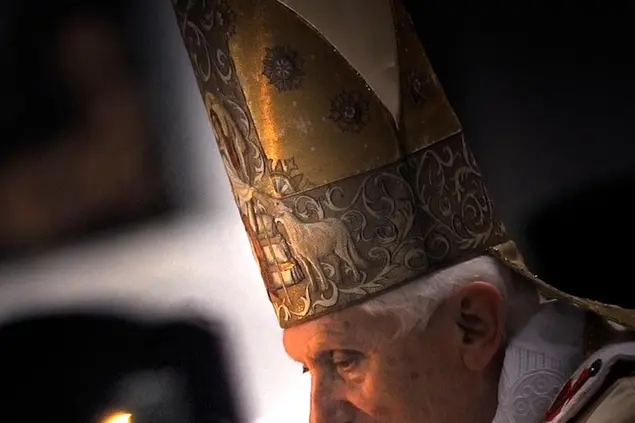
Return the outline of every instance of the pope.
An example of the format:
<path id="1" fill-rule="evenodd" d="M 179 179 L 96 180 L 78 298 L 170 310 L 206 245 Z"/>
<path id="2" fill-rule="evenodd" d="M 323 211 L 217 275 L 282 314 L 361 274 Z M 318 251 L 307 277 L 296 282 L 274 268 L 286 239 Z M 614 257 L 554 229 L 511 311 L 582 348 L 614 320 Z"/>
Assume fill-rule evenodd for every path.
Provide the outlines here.
<path id="1" fill-rule="evenodd" d="M 283 345 L 289 355 L 311 373 L 311 423 L 508 423 L 599 423 L 635 422 L 635 344 L 624 341 L 603 343 L 591 349 L 586 341 L 590 326 L 615 340 L 635 327 L 635 311 L 568 294 L 537 277 L 528 268 L 495 211 L 460 124 L 437 79 L 401 0 L 172 0 L 234 195 L 270 300 L 283 332 Z"/>

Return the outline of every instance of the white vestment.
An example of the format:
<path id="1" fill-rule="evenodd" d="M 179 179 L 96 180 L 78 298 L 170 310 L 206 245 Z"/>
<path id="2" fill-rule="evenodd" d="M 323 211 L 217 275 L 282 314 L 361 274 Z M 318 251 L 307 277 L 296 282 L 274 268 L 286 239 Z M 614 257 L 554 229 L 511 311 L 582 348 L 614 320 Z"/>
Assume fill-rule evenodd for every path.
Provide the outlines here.
<path id="1" fill-rule="evenodd" d="M 541 309 L 532 318 L 525 327 L 509 341 L 499 384 L 499 405 L 493 423 L 540 423 L 544 421 L 545 414 L 560 390 L 583 360 L 583 345 L 585 321 L 584 312 L 572 306 L 557 302 L 550 302 L 541 304 Z"/>

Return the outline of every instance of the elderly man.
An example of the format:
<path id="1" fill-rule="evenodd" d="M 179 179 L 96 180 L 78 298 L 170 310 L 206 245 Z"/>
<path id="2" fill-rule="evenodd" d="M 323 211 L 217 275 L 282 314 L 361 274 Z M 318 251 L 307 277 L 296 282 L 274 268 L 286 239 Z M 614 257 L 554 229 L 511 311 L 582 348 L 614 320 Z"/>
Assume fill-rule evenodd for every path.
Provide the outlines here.
<path id="1" fill-rule="evenodd" d="M 634 344 L 620 343 L 598 349 L 584 342 L 588 326 L 609 334 L 617 330 L 604 321 L 620 322 L 620 330 L 635 327 L 635 312 L 569 295 L 548 285 L 528 271 L 496 215 L 458 121 L 433 72 L 400 0 L 221 0 L 199 1 L 174 0 L 176 12 L 245 227 L 278 319 L 284 330 L 284 348 L 312 374 L 311 423 L 576 422 L 635 422 L 633 375 Z"/>

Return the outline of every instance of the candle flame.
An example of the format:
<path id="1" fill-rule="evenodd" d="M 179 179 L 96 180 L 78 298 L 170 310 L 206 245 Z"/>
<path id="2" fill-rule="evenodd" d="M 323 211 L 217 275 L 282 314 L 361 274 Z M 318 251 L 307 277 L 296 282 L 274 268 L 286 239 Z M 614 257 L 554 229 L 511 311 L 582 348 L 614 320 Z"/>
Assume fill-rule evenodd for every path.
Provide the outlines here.
<path id="1" fill-rule="evenodd" d="M 107 417 L 103 422 L 104 423 L 131 423 L 131 420 L 132 414 L 128 413 L 117 413 Z"/>

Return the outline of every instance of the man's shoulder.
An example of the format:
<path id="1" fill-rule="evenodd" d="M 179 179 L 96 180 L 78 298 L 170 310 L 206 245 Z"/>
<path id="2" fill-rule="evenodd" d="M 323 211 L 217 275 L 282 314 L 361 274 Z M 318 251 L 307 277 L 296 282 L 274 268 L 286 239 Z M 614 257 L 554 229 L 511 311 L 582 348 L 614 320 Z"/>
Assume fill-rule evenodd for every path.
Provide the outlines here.
<path id="1" fill-rule="evenodd" d="M 635 423 L 635 342 L 625 342 L 606 346 L 592 355 L 582 364 L 565 385 L 557 397 L 547 415 L 546 423 Z"/>

